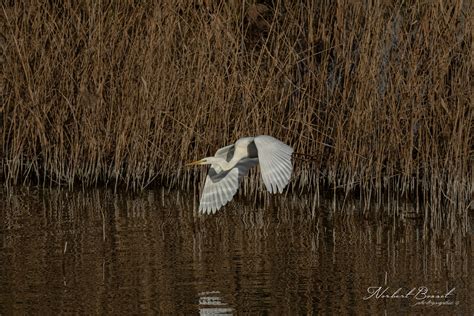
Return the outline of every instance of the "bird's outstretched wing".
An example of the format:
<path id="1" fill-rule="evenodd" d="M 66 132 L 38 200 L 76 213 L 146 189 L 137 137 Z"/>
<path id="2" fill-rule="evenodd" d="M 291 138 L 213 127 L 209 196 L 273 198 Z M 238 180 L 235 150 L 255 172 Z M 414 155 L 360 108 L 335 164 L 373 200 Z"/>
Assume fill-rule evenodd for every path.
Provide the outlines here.
<path id="1" fill-rule="evenodd" d="M 291 157 L 293 150 L 291 147 L 276 139 L 270 136 L 263 135 L 253 138 L 258 152 L 258 158 L 260 165 L 263 180 L 266 187 L 269 192 L 274 193 L 278 192 L 281 193 L 290 180 L 292 169 Z"/>
<path id="2" fill-rule="evenodd" d="M 200 201 L 199 210 L 200 213 L 214 213 L 232 199 L 238 189 L 240 181 L 247 173 L 249 169 L 256 165 L 259 161 L 256 159 L 243 159 L 233 168 L 231 170 L 219 172 L 216 171 L 216 166 L 212 165 L 211 166 L 208 173 Z"/>
<path id="3" fill-rule="evenodd" d="M 225 159 L 227 160 L 225 161 L 229 161 L 232 159 L 234 152 L 235 147 L 234 144 L 232 144 L 221 148 L 216 151 L 215 156 L 216 157 L 221 157 Z"/>

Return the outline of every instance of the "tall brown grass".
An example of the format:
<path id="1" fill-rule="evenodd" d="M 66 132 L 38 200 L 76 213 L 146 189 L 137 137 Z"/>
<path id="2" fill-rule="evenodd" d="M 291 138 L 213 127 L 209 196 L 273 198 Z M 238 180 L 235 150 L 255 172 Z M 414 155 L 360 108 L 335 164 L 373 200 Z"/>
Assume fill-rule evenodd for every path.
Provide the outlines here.
<path id="1" fill-rule="evenodd" d="M 89 186 L 103 184 L 139 189 L 154 182 L 177 187 L 188 187 L 202 181 L 205 171 L 183 170 L 183 161 L 213 154 L 216 149 L 246 135 L 271 134 L 294 146 L 296 151 L 313 157 L 311 162 L 296 160 L 295 176 L 291 185 L 293 189 L 340 188 L 349 191 L 359 189 L 367 198 L 374 194 L 380 200 L 384 191 L 419 197 L 434 205 L 444 200 L 464 211 L 473 194 L 474 171 L 473 166 L 472 48 L 473 8 L 471 3 L 435 1 L 424 3 L 329 1 L 176 1 L 166 0 L 141 4 L 123 1 L 86 1 L 53 3 L 12 1 L 2 4 L 1 155 L 1 175 L 6 184 L 17 184 L 33 180 L 44 185 Z"/>

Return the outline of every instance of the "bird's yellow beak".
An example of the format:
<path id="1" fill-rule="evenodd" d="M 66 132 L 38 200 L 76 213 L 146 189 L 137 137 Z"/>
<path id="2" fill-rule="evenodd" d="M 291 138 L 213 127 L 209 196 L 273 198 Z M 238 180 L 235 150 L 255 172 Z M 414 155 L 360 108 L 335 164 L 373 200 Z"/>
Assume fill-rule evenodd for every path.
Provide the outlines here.
<path id="1" fill-rule="evenodd" d="M 185 166 L 188 166 L 201 165 L 204 159 L 201 159 L 201 160 L 190 162 L 185 164 Z"/>

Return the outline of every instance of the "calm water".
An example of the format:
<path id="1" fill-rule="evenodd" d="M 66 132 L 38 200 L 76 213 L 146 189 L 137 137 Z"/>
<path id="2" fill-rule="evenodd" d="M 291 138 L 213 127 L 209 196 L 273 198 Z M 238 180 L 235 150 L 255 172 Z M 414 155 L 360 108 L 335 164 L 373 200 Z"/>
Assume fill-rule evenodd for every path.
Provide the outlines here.
<path id="1" fill-rule="evenodd" d="M 319 207 L 310 206 L 312 198 L 277 198 L 265 203 L 251 203 L 238 200 L 214 216 L 199 217 L 193 214 L 194 198 L 183 193 L 165 193 L 159 190 L 133 195 L 115 195 L 108 191 L 77 192 L 17 190 L 12 193 L 0 193 L 0 314 L 162 314 L 166 315 L 195 314 L 209 315 L 242 314 L 282 315 L 323 314 L 392 315 L 407 314 L 472 315 L 474 309 L 473 258 L 474 248 L 472 231 L 460 229 L 432 229 L 408 206 L 400 206 L 390 215 L 383 215 L 383 209 L 363 213 L 356 203 L 321 202 Z M 384 294 L 398 296 L 390 298 L 370 296 L 369 292 L 381 294 L 388 287 Z M 441 295 L 451 291 L 446 298 L 428 298 L 425 293 Z M 415 292 L 403 298 L 413 287 Z M 372 218 L 366 214 L 379 214 Z"/>

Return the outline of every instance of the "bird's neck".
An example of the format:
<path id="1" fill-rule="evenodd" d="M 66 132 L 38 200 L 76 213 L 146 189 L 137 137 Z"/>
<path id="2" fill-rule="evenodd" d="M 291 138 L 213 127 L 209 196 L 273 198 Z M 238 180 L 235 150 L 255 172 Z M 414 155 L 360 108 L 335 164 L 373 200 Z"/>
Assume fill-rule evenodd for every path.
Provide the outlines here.
<path id="1" fill-rule="evenodd" d="M 213 164 L 217 165 L 222 171 L 227 171 L 235 167 L 235 166 L 239 161 L 238 157 L 233 156 L 235 157 L 229 161 L 227 161 L 223 158 L 217 157 L 210 157 L 206 158 L 207 160 Z"/>

